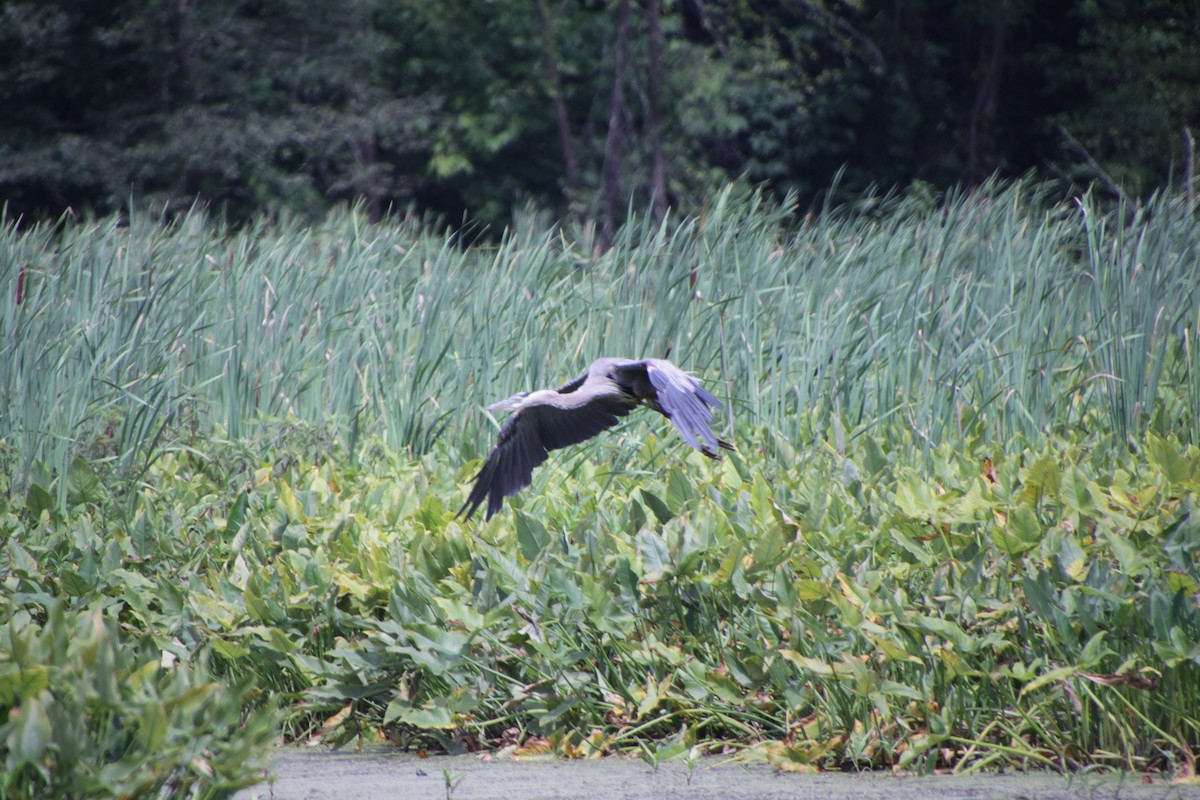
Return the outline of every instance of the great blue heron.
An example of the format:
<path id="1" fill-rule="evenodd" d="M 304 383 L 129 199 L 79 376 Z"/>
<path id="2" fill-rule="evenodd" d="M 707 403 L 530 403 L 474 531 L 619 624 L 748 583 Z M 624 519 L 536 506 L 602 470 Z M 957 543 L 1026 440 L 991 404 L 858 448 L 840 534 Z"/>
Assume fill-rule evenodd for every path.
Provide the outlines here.
<path id="1" fill-rule="evenodd" d="M 592 362 L 585 373 L 559 388 L 519 393 L 489 406 L 488 410 L 513 409 L 513 414 L 499 431 L 498 441 L 477 476 L 459 516 L 469 518 L 487 498 L 487 520 L 500 511 L 505 497 L 511 496 L 530 484 L 533 470 L 547 459 L 549 451 L 586 440 L 613 426 L 637 406 L 645 405 L 669 418 L 686 442 L 711 458 L 719 458 L 717 448 L 733 449 L 731 444 L 715 435 L 709 426 L 713 419 L 713 409 L 723 405 L 694 378 L 671 363 L 661 359 L 600 358 Z"/>

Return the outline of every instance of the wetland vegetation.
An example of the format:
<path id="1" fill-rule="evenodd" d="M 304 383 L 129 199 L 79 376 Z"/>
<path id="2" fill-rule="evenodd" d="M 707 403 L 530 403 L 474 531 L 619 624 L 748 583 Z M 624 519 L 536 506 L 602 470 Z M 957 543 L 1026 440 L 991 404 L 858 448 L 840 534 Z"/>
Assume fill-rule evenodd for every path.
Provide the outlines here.
<path id="1" fill-rule="evenodd" d="M 1200 230 L 1185 198 L 1163 193 L 1138 206 L 1049 199 L 1031 184 L 1002 182 L 935 199 L 918 191 L 800 215 L 792 205 L 732 190 L 712 196 L 700 216 L 628 223 L 600 256 L 587 227 L 555 226 L 527 211 L 499 241 L 472 241 L 417 220 L 335 211 L 317 226 L 280 218 L 230 229 L 196 211 L 167 226 L 141 216 L 0 229 L 0 795 L 223 794 L 254 781 L 276 737 L 463 751 L 487 748 L 577 756 L 638 751 L 651 760 L 726 750 L 789 769 L 1107 766 L 1191 774 L 1200 737 L 1200 301 Z M 518 390 L 562 383 L 598 355 L 666 356 L 702 377 L 726 405 L 721 432 L 738 450 L 713 463 L 680 444 L 663 421 L 645 415 L 556 457 L 488 524 L 453 517 L 495 434 L 483 405 Z"/>

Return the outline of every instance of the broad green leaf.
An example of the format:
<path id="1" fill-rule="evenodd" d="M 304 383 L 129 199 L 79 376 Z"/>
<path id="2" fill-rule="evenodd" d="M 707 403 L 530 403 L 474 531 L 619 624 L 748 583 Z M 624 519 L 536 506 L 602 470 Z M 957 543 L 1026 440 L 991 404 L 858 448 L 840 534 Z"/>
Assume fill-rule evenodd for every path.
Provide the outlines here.
<path id="1" fill-rule="evenodd" d="M 1022 551 L 1040 543 L 1043 535 L 1043 527 L 1032 506 L 1028 504 L 1021 504 L 1009 512 L 1004 530 L 1017 544 L 1017 552 Z"/>
<path id="2" fill-rule="evenodd" d="M 232 661 L 236 661 L 244 658 L 249 655 L 251 649 L 241 644 L 222 637 L 214 636 L 209 638 L 209 643 L 215 652 Z"/>
<path id="3" fill-rule="evenodd" d="M 69 466 L 67 476 L 67 490 L 68 502 L 72 505 L 77 505 L 83 503 L 94 503 L 102 500 L 103 494 L 100 480 L 89 463 L 81 457 L 76 457 Z"/>
<path id="4" fill-rule="evenodd" d="M 193 706 L 202 704 L 207 700 L 219 694 L 223 687 L 217 682 L 206 682 L 188 687 L 177 694 L 172 695 L 164 699 L 163 703 L 164 709 L 171 712 L 186 711 Z"/>
<path id="5" fill-rule="evenodd" d="M 239 491 L 233 505 L 230 510 L 227 519 L 225 529 L 225 533 L 227 537 L 232 537 L 238 534 L 246 520 L 249 497 L 248 492 L 243 491 Z"/>
<path id="6" fill-rule="evenodd" d="M 1024 696 L 1041 688 L 1049 684 L 1064 680 L 1074 675 L 1079 671 L 1079 667 L 1072 665 L 1057 668 L 1043 674 L 1030 681 L 1021 689 L 1020 696 Z"/>
<path id="7" fill-rule="evenodd" d="M 349 595 L 361 602 L 366 600 L 375 589 L 370 583 L 351 573 L 343 570 L 337 570 L 334 576 L 340 595 Z"/>
<path id="8" fill-rule="evenodd" d="M 138 721 L 137 737 L 140 745 L 149 753 L 160 753 L 169 731 L 169 722 L 161 704 L 149 704 L 143 710 Z"/>
<path id="9" fill-rule="evenodd" d="M 551 537 L 545 527 L 540 520 L 518 509 L 515 513 L 515 518 L 517 538 L 522 556 L 529 562 L 536 560 L 551 542 Z"/>
<path id="10" fill-rule="evenodd" d="M 1147 560 L 1130 541 L 1125 534 L 1117 532 L 1104 532 L 1103 539 L 1120 565 L 1123 572 L 1130 575 L 1137 575 L 1141 573 Z"/>
<path id="11" fill-rule="evenodd" d="M 388 706 L 384 716 L 385 722 L 397 722 L 424 729 L 435 729 L 448 730 L 456 727 L 453 713 L 447 705 L 439 704 L 431 705 L 419 708 L 405 707 L 394 702 Z"/>
<path id="12" fill-rule="evenodd" d="M 1147 436 L 1147 449 L 1149 459 L 1162 473 L 1171 484 L 1183 484 L 1193 480 L 1197 469 L 1196 465 L 1188 461 L 1179 451 L 1177 445 L 1170 441 L 1161 438 L 1150 432 Z"/>
<path id="13" fill-rule="evenodd" d="M 485 616 L 472 606 L 456 598 L 438 597 L 433 600 L 442 610 L 448 623 L 464 626 L 468 632 L 480 631 L 487 623 Z"/>
<path id="14" fill-rule="evenodd" d="M 736 487 L 739 483 L 744 484 L 752 482 L 752 473 L 749 467 L 739 452 L 736 451 L 728 454 L 729 455 L 721 461 L 725 465 L 725 481 Z M 791 448 L 789 443 L 786 447 Z"/>
<path id="15" fill-rule="evenodd" d="M 301 504 L 294 494 L 290 485 L 285 479 L 279 478 L 276 482 L 276 489 L 280 506 L 287 515 L 289 521 L 297 521 L 302 520 L 304 516 Z"/>
<path id="16" fill-rule="evenodd" d="M 60 577 L 61 584 L 64 592 L 71 596 L 82 597 L 88 594 L 95 587 L 95 582 L 86 579 L 79 573 L 69 569 L 63 571 Z"/>
<path id="17" fill-rule="evenodd" d="M 53 513 L 55 500 L 52 493 L 36 482 L 30 482 L 26 491 L 25 502 L 27 510 L 34 519 L 38 519 L 44 511 Z"/>
<path id="18" fill-rule="evenodd" d="M 781 648 L 778 652 L 784 659 L 803 669 L 807 670 L 815 676 L 822 677 L 832 677 L 835 673 L 835 665 L 810 657 L 802 655 L 793 649 Z"/>
<path id="19" fill-rule="evenodd" d="M 736 571 L 742 567 L 742 560 L 745 550 L 741 541 L 734 541 L 722 557 L 719 569 L 711 576 L 710 581 L 718 583 L 728 581 Z"/>
<path id="20" fill-rule="evenodd" d="M 645 512 L 642 505 L 635 498 L 630 497 L 628 504 L 627 521 L 626 525 L 627 529 L 630 533 L 634 533 L 642 529 L 645 525 L 647 520 Z"/>
<path id="21" fill-rule="evenodd" d="M 787 542 L 783 531 L 772 519 L 772 523 L 760 530 L 758 541 L 752 554 L 754 569 L 771 569 L 780 562 L 787 546 Z"/>
<path id="22" fill-rule="evenodd" d="M 640 720 L 645 718 L 658 707 L 668 694 L 671 687 L 672 678 L 668 676 L 660 686 L 654 675 L 648 675 L 645 682 L 645 688 L 641 699 L 638 704 L 636 718 Z"/>
<path id="23" fill-rule="evenodd" d="M 1078 666 L 1084 669 L 1093 669 L 1099 663 L 1102 658 L 1111 652 L 1103 643 L 1108 633 L 1105 631 L 1099 631 L 1090 638 L 1080 654 L 1078 661 Z"/>
<path id="24" fill-rule="evenodd" d="M 756 523 L 760 526 L 767 528 L 775 527 L 775 518 L 770 489 L 761 473 L 755 473 L 751 488 L 751 506 L 754 513 Z"/>
<path id="25" fill-rule="evenodd" d="M 1095 509 L 1092 492 L 1089 487 L 1089 480 L 1077 466 L 1070 466 L 1062 476 L 1059 494 L 1060 502 L 1068 514 L 1074 518 L 1078 528 L 1080 518 L 1088 516 L 1094 513 Z"/>
<path id="26" fill-rule="evenodd" d="M 912 539 L 902 530 L 903 526 L 916 526 L 911 521 L 890 526 L 889 534 L 891 539 L 904 550 L 913 556 L 919 564 L 928 565 L 932 564 L 935 559 L 934 555 L 927 546 Z"/>
<path id="27" fill-rule="evenodd" d="M 10 539 L 7 543 L 7 549 L 9 565 L 9 569 L 18 574 L 31 577 L 40 575 L 39 562 L 20 544 L 14 539 Z"/>
<path id="28" fill-rule="evenodd" d="M 796 593 L 798 598 L 802 601 L 809 602 L 828 597 L 830 593 L 830 587 L 826 583 L 819 581 L 804 579 L 796 580 Z"/>
<path id="29" fill-rule="evenodd" d="M 882 681 L 878 689 L 878 693 L 884 695 L 905 698 L 918 701 L 924 701 L 926 698 L 922 692 L 908 685 L 894 681 L 886 680 Z"/>
<path id="30" fill-rule="evenodd" d="M 1049 456 L 1042 456 L 1024 473 L 1023 487 L 1018 496 L 1020 500 L 1026 503 L 1036 502 L 1043 497 L 1057 497 L 1060 489 L 1061 472 L 1057 462 Z"/>
<path id="31" fill-rule="evenodd" d="M 46 666 L 24 664 L 20 666 L 11 664 L 0 664 L 0 704 L 18 706 L 27 700 L 34 698 L 50 686 L 50 674 Z"/>
<path id="32" fill-rule="evenodd" d="M 1088 553 L 1081 546 L 1077 537 L 1073 534 L 1058 531 L 1059 535 L 1057 539 L 1059 549 L 1058 558 L 1060 566 L 1067 575 L 1074 581 L 1082 581 L 1087 574 L 1089 563 Z"/>
<path id="33" fill-rule="evenodd" d="M 671 520 L 674 516 L 666 504 L 655 495 L 643 488 L 639 491 L 643 501 L 652 511 L 660 524 L 665 524 Z"/>
<path id="34" fill-rule="evenodd" d="M 1194 595 L 1200 592 L 1200 584 L 1191 576 L 1185 573 L 1176 571 L 1172 571 L 1165 574 L 1165 581 L 1170 592 L 1177 593 L 1181 592 L 1185 594 Z"/>
<path id="35" fill-rule="evenodd" d="M 907 746 L 897 762 L 897 768 L 905 769 L 910 767 L 919 760 L 930 759 L 924 771 L 931 773 L 934 759 L 936 759 L 937 749 L 948 737 L 948 735 L 936 735 L 923 733 L 912 736 L 907 742 Z"/>
<path id="36" fill-rule="evenodd" d="M 51 739 L 52 730 L 50 721 L 45 709 L 42 698 L 50 699 L 49 693 L 44 691 L 25 700 L 19 705 L 19 714 L 7 740 L 7 746 L 18 758 L 35 763 L 40 762 L 45 755 Z"/>
<path id="37" fill-rule="evenodd" d="M 1051 596 L 1052 584 L 1046 572 L 1040 572 L 1037 579 L 1027 575 L 1022 578 L 1021 586 L 1026 600 L 1033 611 L 1041 620 L 1048 635 L 1055 636 L 1068 644 L 1074 644 L 1076 637 L 1069 620 L 1055 598 Z"/>
<path id="38" fill-rule="evenodd" d="M 907 518 L 917 520 L 937 520 L 940 516 L 943 503 L 934 493 L 930 485 L 916 475 L 908 474 L 896 485 L 895 503 Z"/>
<path id="39" fill-rule="evenodd" d="M 950 620 L 926 615 L 918 615 L 912 620 L 921 633 L 934 635 L 952 643 L 959 653 L 970 653 L 976 649 L 976 643 L 958 624 Z"/>
<path id="40" fill-rule="evenodd" d="M 708 688 L 717 697 L 727 703 L 742 704 L 745 699 L 745 690 L 727 675 L 709 669 L 706 674 Z"/>
<path id="41" fill-rule="evenodd" d="M 918 655 L 911 653 L 904 647 L 887 638 L 883 637 L 871 636 L 870 639 L 873 645 L 891 660 L 920 664 L 924 663 Z"/>
<path id="42" fill-rule="evenodd" d="M 886 455 L 874 436 L 863 436 L 864 458 L 863 462 L 868 477 L 874 477 L 888 467 L 888 461 Z"/>
<path id="43" fill-rule="evenodd" d="M 695 490 L 682 469 L 674 468 L 668 472 L 667 482 L 666 501 L 669 507 L 677 509 L 685 508 L 695 495 Z"/>

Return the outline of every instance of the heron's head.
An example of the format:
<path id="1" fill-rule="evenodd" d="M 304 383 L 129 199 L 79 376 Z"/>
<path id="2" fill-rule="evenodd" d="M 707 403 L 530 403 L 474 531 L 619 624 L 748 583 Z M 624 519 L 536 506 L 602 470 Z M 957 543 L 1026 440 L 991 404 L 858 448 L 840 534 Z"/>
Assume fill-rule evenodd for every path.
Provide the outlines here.
<path id="1" fill-rule="evenodd" d="M 505 399 L 487 406 L 487 409 L 491 411 L 504 410 L 510 410 L 516 408 L 530 394 L 527 392 L 519 392 Z"/>

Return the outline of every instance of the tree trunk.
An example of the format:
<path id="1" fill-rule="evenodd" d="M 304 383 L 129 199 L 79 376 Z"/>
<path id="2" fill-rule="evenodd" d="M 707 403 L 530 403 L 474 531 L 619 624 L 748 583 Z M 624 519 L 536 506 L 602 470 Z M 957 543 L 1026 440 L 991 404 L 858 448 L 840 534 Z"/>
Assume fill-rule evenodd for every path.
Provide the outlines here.
<path id="1" fill-rule="evenodd" d="M 648 0 L 649 32 L 648 120 L 651 151 L 651 208 L 654 220 L 659 223 L 665 218 L 668 208 L 665 157 L 664 159 L 659 102 L 662 79 L 662 70 L 661 61 L 663 45 L 663 39 L 660 21 L 660 0 Z"/>
<path id="2" fill-rule="evenodd" d="M 622 119 L 625 112 L 624 87 L 628 61 L 628 49 L 630 25 L 630 0 L 620 0 L 618 7 L 617 28 L 613 70 L 613 83 L 610 105 L 610 112 L 602 172 L 603 187 L 602 192 L 604 206 L 599 243 L 601 249 L 606 250 L 612 245 L 620 213 L 622 193 L 620 183 L 622 152 L 624 143 Z"/>
<path id="3" fill-rule="evenodd" d="M 355 162 L 355 193 L 366 201 L 366 208 L 370 221 L 379 222 L 383 216 L 384 206 L 378 179 L 379 166 L 377 157 L 376 136 L 374 126 L 360 122 L 356 130 L 349 138 L 348 144 Z"/>
<path id="4" fill-rule="evenodd" d="M 996 128 L 1000 87 L 1007 31 L 1006 15 L 1007 0 L 999 0 L 995 9 L 995 16 L 983 33 L 977 72 L 978 78 L 969 127 L 969 138 L 967 160 L 967 181 L 973 184 L 982 180 L 995 168 Z"/>
<path id="5" fill-rule="evenodd" d="M 915 113 L 917 124 L 913 132 L 914 138 L 912 144 L 914 156 L 912 167 L 915 177 L 922 177 L 931 171 L 931 166 L 939 155 L 938 137 L 930 127 L 931 116 L 918 90 L 923 80 L 922 57 L 928 46 L 925 19 L 922 8 L 908 8 L 914 4 L 894 0 L 892 28 L 904 39 L 905 44 L 896 55 L 902 71 L 904 91 L 910 110 Z"/>
<path id="6" fill-rule="evenodd" d="M 579 190 L 579 169 L 577 156 L 571 134 L 568 113 L 560 74 L 554 49 L 549 16 L 546 6 L 546 0 L 536 0 L 542 36 L 542 56 L 543 66 L 550 82 L 555 119 L 559 137 L 564 167 L 564 197 L 569 208 Z"/>

